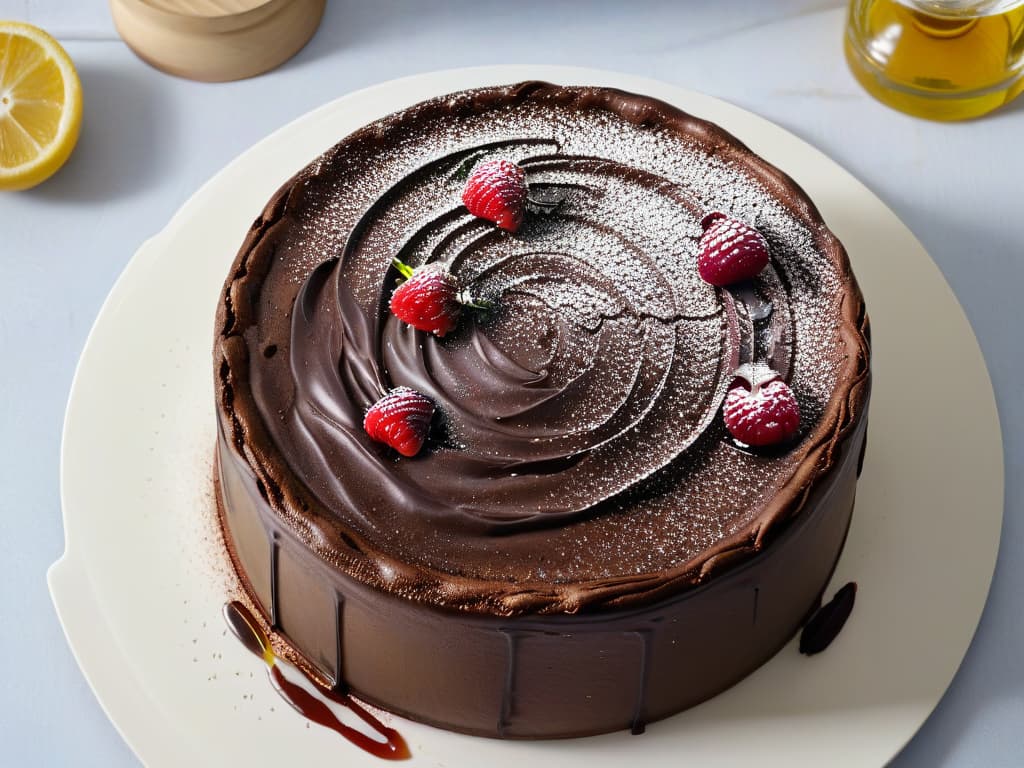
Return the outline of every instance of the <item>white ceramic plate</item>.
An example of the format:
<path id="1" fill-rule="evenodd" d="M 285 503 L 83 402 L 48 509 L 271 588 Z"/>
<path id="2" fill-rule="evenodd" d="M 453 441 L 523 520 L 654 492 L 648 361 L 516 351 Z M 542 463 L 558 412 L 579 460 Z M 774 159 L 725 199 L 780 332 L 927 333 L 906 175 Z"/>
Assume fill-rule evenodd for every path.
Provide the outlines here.
<path id="1" fill-rule="evenodd" d="M 210 460 L 214 437 L 211 343 L 217 293 L 247 229 L 276 187 L 322 151 L 356 128 L 397 109 L 446 91 L 531 78 L 614 86 L 655 96 L 723 126 L 803 185 L 849 250 L 873 320 L 875 377 L 868 453 L 852 528 L 830 592 L 850 579 L 860 582 L 857 604 L 844 632 L 826 653 L 807 659 L 791 644 L 747 680 L 702 706 L 649 727 L 642 737 L 622 733 L 565 742 L 513 743 L 465 737 L 393 718 L 415 753 L 411 765 L 459 768 L 543 766 L 599 768 L 679 765 L 732 766 L 756 759 L 758 766 L 878 766 L 892 758 L 931 712 L 952 678 L 970 642 L 983 608 L 995 562 L 1003 507 L 1002 445 L 991 385 L 971 327 L 938 270 L 916 239 L 876 197 L 823 154 L 771 123 L 716 99 L 637 77 L 572 68 L 502 67 L 435 73 L 394 81 L 346 96 L 290 124 L 246 152 L 196 193 L 159 234 L 142 246 L 112 290 L 87 341 L 71 391 L 64 431 L 61 477 L 67 552 L 48 572 L 52 596 L 74 654 L 106 712 L 135 752 L 150 766 L 374 765 L 378 762 L 325 729 L 309 725 L 275 695 L 259 662 L 225 631 L 219 614 L 230 582 L 210 521 Z"/>

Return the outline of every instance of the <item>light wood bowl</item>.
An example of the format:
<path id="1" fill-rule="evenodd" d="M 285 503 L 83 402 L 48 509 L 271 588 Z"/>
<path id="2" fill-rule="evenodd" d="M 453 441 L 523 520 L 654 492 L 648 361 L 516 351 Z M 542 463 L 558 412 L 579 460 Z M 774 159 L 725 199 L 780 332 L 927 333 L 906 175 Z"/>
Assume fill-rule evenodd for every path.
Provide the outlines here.
<path id="1" fill-rule="evenodd" d="M 326 0 L 109 0 L 115 27 L 128 46 L 142 59 L 157 68 L 177 76 L 200 81 L 227 81 L 247 78 L 273 69 L 297 53 L 310 39 L 320 23 Z"/>

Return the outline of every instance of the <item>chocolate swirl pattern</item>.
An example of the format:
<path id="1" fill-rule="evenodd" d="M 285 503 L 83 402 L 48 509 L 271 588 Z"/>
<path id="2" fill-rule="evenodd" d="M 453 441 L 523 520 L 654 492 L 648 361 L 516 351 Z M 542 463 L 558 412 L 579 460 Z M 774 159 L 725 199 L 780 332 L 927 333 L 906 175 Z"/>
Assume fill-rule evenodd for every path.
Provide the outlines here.
<path id="1" fill-rule="evenodd" d="M 568 611 L 667 593 L 701 582 L 720 565 L 755 551 L 800 510 L 812 479 L 828 471 L 836 444 L 859 416 L 867 374 L 862 307 L 841 248 L 795 185 L 718 129 L 657 102 L 615 91 L 530 83 L 428 101 L 361 130 L 324 155 L 282 189 L 250 233 L 224 298 L 220 374 L 225 433 L 290 531 L 320 556 L 370 585 L 419 599 L 484 612 Z M 756 357 L 783 373 L 800 402 L 802 431 L 796 444 L 770 457 L 737 451 L 720 424 L 719 406 L 735 367 Z M 389 265 L 393 255 L 414 266 L 442 262 L 477 296 L 497 302 L 491 315 L 467 316 L 442 340 L 404 326 L 386 310 L 398 274 Z M 694 268 L 701 216 L 720 209 L 757 226 L 771 245 L 772 264 L 750 285 L 724 291 L 705 285 Z M 470 215 L 460 203 L 460 170 L 491 157 L 508 157 L 525 167 L 535 206 L 514 236 Z M 414 459 L 400 459 L 362 433 L 361 421 L 367 407 L 394 386 L 409 386 L 429 396 L 440 409 L 429 448 Z"/>
<path id="2" fill-rule="evenodd" d="M 351 490 L 363 486 L 387 503 L 434 517 L 437 524 L 495 532 L 561 522 L 586 513 L 678 458 L 706 430 L 716 413 L 739 354 L 739 333 L 731 297 L 700 282 L 686 253 L 700 217 L 699 205 L 670 180 L 613 161 L 558 153 L 530 154 L 521 159 L 533 195 L 552 202 L 533 213 L 515 236 L 468 214 L 458 201 L 462 183 L 452 171 L 494 151 L 523 155 L 549 142 L 524 140 L 453 152 L 404 177 L 371 206 L 336 260 L 318 269 L 302 289 L 292 327 L 291 360 L 296 390 L 296 416 L 324 456 L 332 456 L 333 491 L 356 511 L 370 508 L 373 500 Z M 458 334 L 443 340 L 403 325 L 386 309 L 397 275 L 389 266 L 389 253 L 415 266 L 438 261 L 499 309 L 490 317 L 466 320 Z M 369 445 L 361 429 L 361 413 L 393 386 L 409 386 L 429 396 L 445 416 L 443 445 L 418 461 L 395 462 L 386 449 Z M 379 253 L 377 301 L 360 304 L 353 291 L 353 253 Z M 426 221 L 410 232 L 377 224 L 399 221 L 403 210 L 425 210 Z"/>

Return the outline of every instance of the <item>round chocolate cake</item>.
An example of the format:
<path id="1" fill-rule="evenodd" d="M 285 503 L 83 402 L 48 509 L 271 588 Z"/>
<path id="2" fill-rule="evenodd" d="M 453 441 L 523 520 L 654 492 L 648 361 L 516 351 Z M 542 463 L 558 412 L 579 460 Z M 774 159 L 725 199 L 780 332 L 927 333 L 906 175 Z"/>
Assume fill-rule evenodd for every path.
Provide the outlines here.
<path id="1" fill-rule="evenodd" d="M 321 678 L 388 710 L 451 730 L 505 738 L 566 737 L 633 728 L 696 704 L 743 678 L 783 646 L 817 605 L 839 555 L 851 516 L 866 427 L 869 375 L 866 314 L 844 250 L 795 183 L 722 130 L 657 100 L 608 89 L 533 82 L 457 93 L 422 103 L 367 126 L 343 140 L 282 187 L 253 225 L 227 278 L 218 311 L 214 355 L 218 418 L 218 496 L 226 539 L 241 580 L 275 632 Z M 399 318 L 393 296 L 404 277 L 433 269 L 457 282 L 460 313 L 447 329 L 423 331 Z M 526 192 L 515 223 L 473 214 L 467 190 L 480 167 L 497 159 L 518 171 Z M 792 396 L 792 428 L 783 435 L 778 417 L 756 425 L 774 436 L 762 448 L 728 421 L 735 387 L 747 395 L 768 381 Z M 394 394 L 412 393 L 431 405 L 412 451 L 377 441 L 368 413 Z M 707 235 L 722 220 L 767 246 L 767 267 L 716 286 L 703 270 L 708 246 L 726 261 L 742 251 Z"/>

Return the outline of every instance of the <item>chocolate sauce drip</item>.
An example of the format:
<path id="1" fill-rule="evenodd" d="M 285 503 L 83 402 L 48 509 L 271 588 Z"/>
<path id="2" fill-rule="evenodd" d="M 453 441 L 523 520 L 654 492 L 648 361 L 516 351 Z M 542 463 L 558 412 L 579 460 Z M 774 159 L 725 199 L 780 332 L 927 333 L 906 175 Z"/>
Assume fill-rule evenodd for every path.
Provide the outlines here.
<path id="1" fill-rule="evenodd" d="M 245 605 L 239 601 L 232 601 L 224 605 L 223 615 L 232 632 L 250 652 L 264 660 L 268 667 L 268 674 L 274 688 L 288 704 L 309 720 L 334 731 L 364 751 L 385 760 L 402 760 L 410 758 L 411 754 L 404 740 L 398 732 L 384 725 L 368 711 L 350 697 L 321 688 L 303 673 L 309 687 L 304 687 L 286 678 L 281 669 L 283 661 L 274 655 L 269 640 L 256 619 Z M 331 711 L 324 699 L 340 704 L 351 711 L 372 730 L 381 736 L 380 741 L 344 723 Z"/>
<path id="2" fill-rule="evenodd" d="M 507 657 L 506 661 L 504 682 L 501 700 L 501 707 L 496 731 L 499 736 L 504 736 L 507 727 L 513 714 L 518 652 L 520 633 L 513 630 L 506 630 L 502 632 L 505 639 Z"/>
<path id="3" fill-rule="evenodd" d="M 652 633 L 650 629 L 642 629 L 632 632 L 638 638 L 640 643 L 639 662 L 639 678 L 638 693 L 636 701 L 630 730 L 633 735 L 640 735 L 645 732 L 647 723 L 647 715 L 645 708 L 648 697 L 648 690 L 650 670 L 650 660 L 652 640 Z"/>

